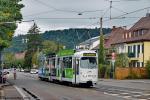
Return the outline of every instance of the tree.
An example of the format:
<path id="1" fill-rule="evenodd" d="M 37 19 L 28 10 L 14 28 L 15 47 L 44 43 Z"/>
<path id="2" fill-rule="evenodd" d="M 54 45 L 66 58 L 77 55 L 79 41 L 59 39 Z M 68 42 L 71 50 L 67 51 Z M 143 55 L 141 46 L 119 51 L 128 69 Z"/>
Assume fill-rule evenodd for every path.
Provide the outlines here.
<path id="1" fill-rule="evenodd" d="M 25 61 L 24 65 L 25 63 L 24 67 L 25 66 L 29 69 L 31 69 L 33 67 L 32 60 L 32 59 L 34 55 L 37 51 L 37 50 L 41 51 L 42 47 L 42 41 L 43 41 L 40 33 L 39 35 L 39 31 L 40 32 L 38 27 L 37 26 L 35 22 L 34 25 L 30 28 L 28 32 L 29 34 L 27 36 L 28 40 L 29 40 L 27 44 L 27 51 L 25 55 Z"/>
<path id="2" fill-rule="evenodd" d="M 15 30 L 17 27 L 15 22 L 14 24 L 13 22 L 18 21 L 20 21 L 22 18 L 22 16 L 20 12 L 21 8 L 24 7 L 22 4 L 17 4 L 22 0 L 0 0 L 0 50 L 3 50 L 4 48 L 9 46 L 9 43 L 11 40 Z M 12 23 L 7 23 L 9 22 L 12 22 Z"/>
<path id="3" fill-rule="evenodd" d="M 22 16 L 20 12 L 21 8 L 24 7 L 22 4 L 17 4 L 22 0 L 0 0 L 0 66 L 2 62 L 1 61 L 1 53 L 4 48 L 8 47 L 14 33 L 16 28 L 17 28 L 15 21 L 20 21 L 22 18 Z M 8 22 L 12 22 L 13 23 L 8 23 Z"/>
<path id="4" fill-rule="evenodd" d="M 104 38 L 103 34 L 100 35 L 100 39 L 99 52 L 99 57 L 98 55 L 99 59 L 99 64 L 104 64 L 104 57 L 105 59 L 104 52 Z"/>
<path id="5" fill-rule="evenodd" d="M 127 54 L 123 53 L 119 54 L 118 54 L 116 58 L 115 66 L 118 67 L 127 67 L 129 64 L 129 60 Z"/>
<path id="6" fill-rule="evenodd" d="M 4 58 L 3 59 L 5 63 L 4 64 L 5 69 L 6 68 L 10 68 L 15 66 L 16 67 L 23 67 L 24 59 L 17 59 L 13 56 L 15 56 L 14 53 L 6 52 L 8 53 L 4 53 Z"/>
<path id="7" fill-rule="evenodd" d="M 37 52 L 33 54 L 32 59 L 32 64 L 34 68 L 37 68 L 38 67 L 40 62 L 39 61 L 39 51 L 37 51 Z"/>
<path id="8" fill-rule="evenodd" d="M 47 54 L 51 53 L 55 53 L 62 49 L 63 49 L 63 45 L 59 43 L 57 43 L 53 41 L 46 40 L 42 42 L 42 52 L 47 55 Z"/>
<path id="9" fill-rule="evenodd" d="M 146 69 L 148 78 L 150 78 L 150 58 L 146 63 Z"/>

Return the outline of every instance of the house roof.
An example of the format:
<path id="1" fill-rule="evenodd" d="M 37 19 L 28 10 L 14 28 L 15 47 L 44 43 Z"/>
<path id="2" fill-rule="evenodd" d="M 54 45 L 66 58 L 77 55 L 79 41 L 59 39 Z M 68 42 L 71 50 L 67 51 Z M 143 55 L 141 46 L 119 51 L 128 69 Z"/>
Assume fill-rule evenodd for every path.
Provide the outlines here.
<path id="1" fill-rule="evenodd" d="M 116 28 L 112 29 L 112 31 L 109 36 L 109 39 L 106 39 L 105 44 L 104 42 L 104 46 L 105 48 L 109 48 L 112 47 L 110 46 L 114 44 L 127 43 L 133 42 L 146 41 L 150 41 L 150 16 L 145 16 L 147 17 L 143 17 L 137 22 L 128 30 L 125 29 L 121 27 Z M 132 34 L 136 34 L 133 32 L 139 30 L 144 30 L 143 29 L 147 31 L 144 31 L 142 35 L 138 36 L 131 37 L 125 38 L 124 39 L 124 34 L 127 34 L 125 33 L 130 34 L 128 33 Z M 99 47 L 99 45 L 98 45 L 93 49 L 98 49 Z"/>
<path id="2" fill-rule="evenodd" d="M 143 17 L 130 28 L 129 31 L 132 31 L 140 29 L 150 29 L 150 17 L 148 15 L 147 17 Z"/>
<path id="3" fill-rule="evenodd" d="M 113 30 L 112 31 L 110 34 L 110 38 L 109 39 L 105 44 L 105 46 L 104 44 L 105 48 L 110 48 L 112 43 L 113 44 L 114 44 L 122 42 L 123 38 L 123 35 L 127 30 L 121 27 L 117 27 L 119 28 L 116 28 Z"/>
<path id="4" fill-rule="evenodd" d="M 105 38 L 104 45 L 105 48 L 110 48 L 112 43 L 115 43 L 120 42 L 120 41 L 122 37 L 122 35 L 125 31 L 125 29 L 121 27 L 117 27 L 119 28 L 113 28 L 110 34 L 106 36 L 108 37 Z M 93 49 L 99 49 L 99 45 L 98 45 Z"/>
<path id="5" fill-rule="evenodd" d="M 147 30 L 145 31 L 144 31 L 143 35 L 139 36 L 132 37 L 125 39 L 122 41 L 121 42 L 129 43 L 130 42 L 146 41 L 150 41 L 150 18 L 148 15 L 147 17 L 143 17 L 136 23 L 134 24 L 136 25 L 134 25 L 129 29 L 127 33 L 131 32 L 129 33 L 133 34 L 133 32 L 138 30 L 145 29 Z"/>

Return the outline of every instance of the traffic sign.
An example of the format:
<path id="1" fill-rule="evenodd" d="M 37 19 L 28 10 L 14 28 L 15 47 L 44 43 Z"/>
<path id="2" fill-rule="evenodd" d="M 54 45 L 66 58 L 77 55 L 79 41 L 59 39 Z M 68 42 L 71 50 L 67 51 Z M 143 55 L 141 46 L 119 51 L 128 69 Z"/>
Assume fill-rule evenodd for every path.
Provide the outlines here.
<path id="1" fill-rule="evenodd" d="M 116 55 L 113 51 L 112 56 L 112 60 L 115 60 L 116 56 Z"/>

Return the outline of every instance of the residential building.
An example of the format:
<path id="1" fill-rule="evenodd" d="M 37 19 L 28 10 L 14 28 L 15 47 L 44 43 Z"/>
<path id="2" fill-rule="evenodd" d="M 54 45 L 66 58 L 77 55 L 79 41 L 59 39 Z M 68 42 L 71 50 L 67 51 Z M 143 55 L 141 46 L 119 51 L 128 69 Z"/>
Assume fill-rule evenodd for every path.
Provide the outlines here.
<path id="1" fill-rule="evenodd" d="M 123 36 L 117 36 L 118 40 L 116 43 L 111 43 L 111 45 L 116 47 L 121 48 L 121 52 L 119 51 L 118 53 L 124 52 L 122 53 L 128 53 L 128 56 L 130 61 L 129 66 L 132 67 L 144 67 L 148 59 L 149 61 L 150 57 L 150 14 L 147 14 L 146 17 L 141 18 L 138 22 L 133 25 L 130 29 L 120 34 Z M 118 45 L 121 44 L 120 46 Z M 122 45 L 123 44 L 125 45 Z"/>
<path id="2" fill-rule="evenodd" d="M 93 50 L 91 49 L 96 50 L 98 49 L 96 49 L 98 45 L 99 47 L 99 41 L 100 43 L 99 38 L 99 36 L 95 37 L 94 37 L 87 40 L 81 43 L 77 46 L 75 47 L 78 49 L 84 49 Z M 105 34 L 107 35 L 104 35 L 105 41 L 107 41 L 107 37 L 108 39 L 109 34 Z"/>

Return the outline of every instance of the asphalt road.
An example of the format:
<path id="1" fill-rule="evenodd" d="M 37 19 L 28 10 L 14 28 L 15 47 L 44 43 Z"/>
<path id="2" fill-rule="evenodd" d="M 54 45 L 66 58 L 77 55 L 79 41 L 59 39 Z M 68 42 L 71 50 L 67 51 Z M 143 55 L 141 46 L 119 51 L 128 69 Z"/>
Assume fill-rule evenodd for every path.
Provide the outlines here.
<path id="1" fill-rule="evenodd" d="M 46 82 L 38 80 L 37 75 L 28 73 L 20 72 L 17 73 L 17 78 L 18 79 L 14 80 L 10 72 L 10 75 L 8 77 L 8 82 L 9 82 L 18 87 L 26 96 L 27 97 L 31 97 L 31 100 L 37 99 L 38 100 L 125 100 L 128 98 L 123 98 L 119 96 L 115 95 L 109 95 L 108 90 L 107 92 L 102 90 L 101 89 L 101 85 L 97 85 L 99 86 L 96 88 L 84 88 L 74 87 L 62 85 L 57 84 L 48 82 Z M 104 86 L 107 87 L 109 86 Z"/>

